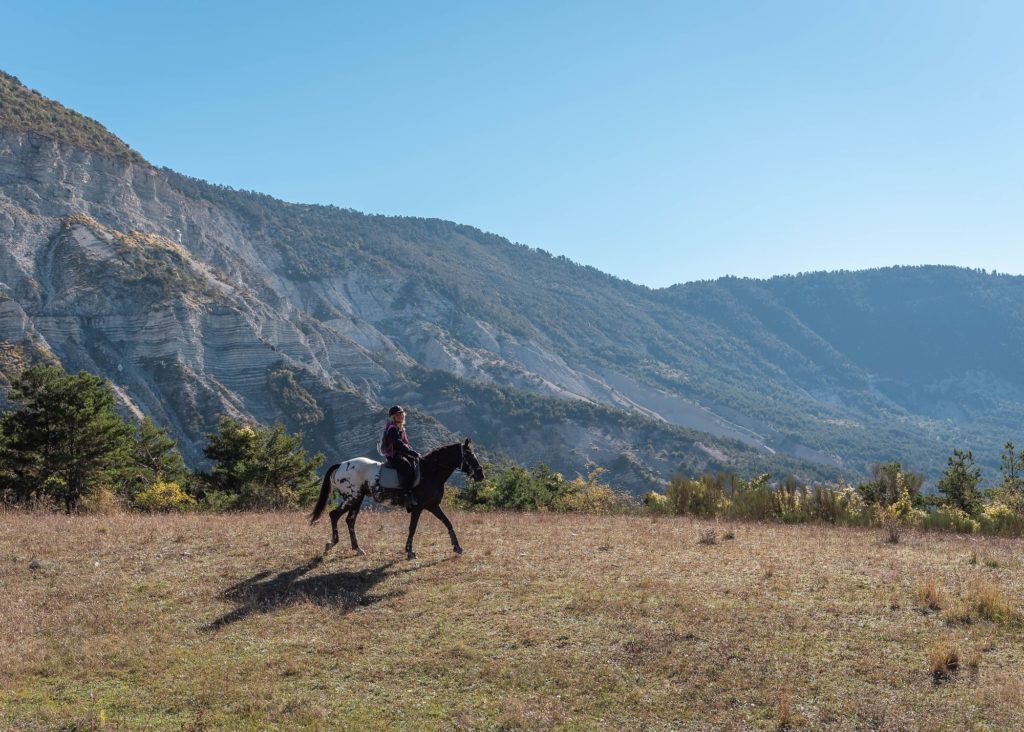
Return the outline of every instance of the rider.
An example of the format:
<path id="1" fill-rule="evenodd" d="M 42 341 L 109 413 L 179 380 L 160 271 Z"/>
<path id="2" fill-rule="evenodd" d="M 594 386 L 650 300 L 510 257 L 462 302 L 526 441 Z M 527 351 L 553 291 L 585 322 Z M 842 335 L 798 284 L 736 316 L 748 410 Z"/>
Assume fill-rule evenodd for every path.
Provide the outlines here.
<path id="1" fill-rule="evenodd" d="M 389 419 L 385 429 L 382 441 L 388 465 L 395 468 L 398 472 L 402 488 L 410 489 L 414 480 L 415 470 L 414 460 L 421 458 L 420 453 L 411 448 L 405 429 L 405 412 L 401 406 L 396 405 L 390 408 L 388 415 Z"/>

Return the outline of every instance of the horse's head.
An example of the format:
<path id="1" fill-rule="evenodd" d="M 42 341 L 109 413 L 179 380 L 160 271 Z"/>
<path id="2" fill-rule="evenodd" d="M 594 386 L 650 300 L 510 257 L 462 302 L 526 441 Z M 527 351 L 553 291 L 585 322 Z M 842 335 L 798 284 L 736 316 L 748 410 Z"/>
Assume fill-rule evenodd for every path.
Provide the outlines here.
<path id="1" fill-rule="evenodd" d="M 478 482 L 483 480 L 485 476 L 482 468 L 472 449 L 472 442 L 469 437 L 461 444 L 462 456 L 462 461 L 460 466 L 460 470 L 473 479 Z"/>

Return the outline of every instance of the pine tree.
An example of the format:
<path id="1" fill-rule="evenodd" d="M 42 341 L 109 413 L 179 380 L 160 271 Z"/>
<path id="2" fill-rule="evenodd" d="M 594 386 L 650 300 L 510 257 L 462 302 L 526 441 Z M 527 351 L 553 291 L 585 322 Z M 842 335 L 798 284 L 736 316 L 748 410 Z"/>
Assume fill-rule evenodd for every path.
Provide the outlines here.
<path id="1" fill-rule="evenodd" d="M 246 485 L 248 489 L 245 493 L 251 505 L 276 509 L 294 507 L 312 499 L 319 482 L 316 470 L 323 460 L 323 456 L 318 454 L 310 458 L 302 447 L 303 433 L 289 435 L 281 424 L 277 424 L 272 429 L 263 431 L 259 434 L 257 459 L 250 467 L 251 473 Z"/>
<path id="2" fill-rule="evenodd" d="M 218 425 L 218 433 L 207 434 L 208 444 L 204 451 L 206 457 L 214 461 L 212 471 L 204 477 L 210 489 L 222 492 L 236 500 L 241 493 L 244 481 L 242 466 L 255 450 L 253 444 L 257 433 L 251 426 L 229 417 L 222 417 Z"/>
<path id="3" fill-rule="evenodd" d="M 61 367 L 40 365 L 29 367 L 13 379 L 9 397 L 21 407 L 0 417 L 0 462 L 16 497 L 23 501 L 45 494 L 62 503 L 69 513 L 75 509 L 82 497 L 101 485 L 114 483 L 122 474 L 131 452 L 132 428 L 116 411 L 114 394 L 109 382 L 86 372 L 68 376 Z"/>
<path id="4" fill-rule="evenodd" d="M 943 476 L 937 483 L 937 488 L 945 497 L 941 503 L 953 506 L 962 510 L 969 515 L 974 516 L 980 511 L 982 503 L 982 496 L 978 488 L 981 481 L 981 470 L 975 465 L 972 452 L 954 449 L 952 456 L 948 458 L 948 466 Z"/>
<path id="5" fill-rule="evenodd" d="M 1024 493 L 1024 449 L 1017 455 L 1013 442 L 1007 442 L 1004 446 L 1004 451 L 1001 456 L 1001 468 L 1003 476 L 1003 488 L 1012 494 Z"/>
<path id="6" fill-rule="evenodd" d="M 156 425 L 149 417 L 145 417 L 136 430 L 130 464 L 123 485 L 123 490 L 129 499 L 159 483 L 172 483 L 183 488 L 189 483 L 190 474 L 178 449 L 176 441 L 168 435 L 167 430 Z"/>
<path id="7" fill-rule="evenodd" d="M 1004 451 L 1001 456 L 1001 468 L 1003 476 L 1002 484 L 993 493 L 1001 501 L 1016 511 L 1024 513 L 1024 449 L 1019 453 L 1015 453 L 1015 445 L 1011 442 L 1007 442 L 1004 446 Z"/>
<path id="8" fill-rule="evenodd" d="M 317 489 L 318 479 L 316 470 L 324 457 L 318 454 L 310 458 L 302 446 L 303 434 L 289 435 L 280 423 L 271 429 L 245 424 L 226 416 L 220 420 L 218 433 L 208 435 L 209 443 L 203 454 L 216 462 L 207 479 L 210 489 L 229 495 L 231 504 L 239 508 L 275 509 L 293 507 L 311 499 Z"/>

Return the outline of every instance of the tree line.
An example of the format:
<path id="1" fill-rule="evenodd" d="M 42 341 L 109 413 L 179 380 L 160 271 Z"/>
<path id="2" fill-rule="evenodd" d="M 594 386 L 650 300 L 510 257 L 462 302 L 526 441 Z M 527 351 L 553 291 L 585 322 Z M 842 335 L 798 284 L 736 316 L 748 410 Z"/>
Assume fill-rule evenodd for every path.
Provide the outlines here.
<path id="1" fill-rule="evenodd" d="M 134 425 L 119 415 L 111 383 L 87 372 L 68 374 L 60 367 L 37 364 L 13 377 L 8 398 L 18 406 L 0 416 L 0 499 L 7 503 L 56 505 L 69 512 L 117 506 L 152 511 L 199 509 L 219 511 L 297 508 L 311 503 L 317 495 L 322 454 L 310 455 L 302 447 L 303 434 L 290 434 L 279 424 L 269 428 L 222 416 L 217 432 L 208 434 L 204 455 L 213 465 L 208 471 L 190 472 L 168 431 L 147 418 Z M 598 513 L 643 512 L 718 518 L 886 527 L 893 537 L 909 526 L 962 532 L 1024 535 L 1024 451 L 1007 442 L 1002 453 L 1000 481 L 983 489 L 981 472 L 970 451 L 954 450 L 934 493 L 923 492 L 924 475 L 905 470 L 898 461 L 874 465 L 871 479 L 856 485 L 802 484 L 792 478 L 775 483 L 767 473 L 746 479 L 732 473 L 707 474 L 695 479 L 676 474 L 662 492 L 649 491 L 641 501 L 602 482 L 600 467 L 583 476 L 569 479 L 542 464 L 529 469 L 513 463 L 489 468 L 486 481 L 468 484 L 452 499 L 456 506 L 469 509 L 541 510 Z"/>
<path id="2" fill-rule="evenodd" d="M 180 510 L 196 507 L 214 510 L 294 508 L 312 501 L 318 487 L 317 469 L 324 458 L 319 454 L 311 456 L 302 447 L 303 434 L 288 434 L 281 424 L 268 428 L 227 417 L 220 419 L 217 432 L 209 434 L 204 455 L 214 463 L 208 472 L 190 472 L 168 431 L 146 417 L 136 426 L 119 415 L 111 383 L 85 371 L 69 375 L 59 366 L 36 364 L 12 378 L 8 398 L 18 406 L 0 416 L 0 495 L 6 503 L 30 504 L 51 503 L 71 513 L 82 508 L 99 508 L 106 504 L 145 510 Z"/>

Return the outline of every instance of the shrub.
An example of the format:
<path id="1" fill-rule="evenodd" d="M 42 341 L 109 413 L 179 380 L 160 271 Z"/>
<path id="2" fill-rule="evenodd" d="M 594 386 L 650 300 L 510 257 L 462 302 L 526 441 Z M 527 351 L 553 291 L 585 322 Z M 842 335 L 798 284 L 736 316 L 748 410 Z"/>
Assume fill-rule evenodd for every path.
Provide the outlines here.
<path id="1" fill-rule="evenodd" d="M 557 510 L 595 514 L 623 513 L 633 507 L 633 502 L 628 494 L 616 492 L 609 485 L 598 482 L 604 470 L 598 467 L 590 472 L 586 480 L 578 477 L 568 483 L 563 493 L 554 500 L 552 506 Z"/>
<path id="2" fill-rule="evenodd" d="M 998 534 L 1012 536 L 1024 536 L 1024 516 L 1016 512 L 1005 503 L 997 501 L 990 504 L 984 508 L 980 515 L 979 520 L 981 531 L 987 534 Z"/>
<path id="3" fill-rule="evenodd" d="M 78 505 L 78 509 L 84 513 L 97 514 L 108 514 L 117 513 L 122 510 L 122 503 L 113 490 L 106 486 L 102 486 L 92 491 L 82 498 Z"/>
<path id="4" fill-rule="evenodd" d="M 562 474 L 553 471 L 545 465 L 540 464 L 529 470 L 517 465 L 510 465 L 496 471 L 492 470 L 484 481 L 468 484 L 453 500 L 454 505 L 464 508 L 494 508 L 499 509 L 567 511 L 602 514 L 623 512 L 633 509 L 636 502 L 628 494 L 616 491 L 610 486 L 599 481 L 604 469 L 596 468 L 585 478 L 579 477 L 567 481 Z M 668 499 L 652 491 L 648 494 L 659 498 L 644 499 L 648 502 L 658 501 L 667 508 Z"/>
<path id="5" fill-rule="evenodd" d="M 813 521 L 859 526 L 868 525 L 874 520 L 874 511 L 852 486 L 801 486 L 791 479 L 779 486 L 772 486 L 769 474 L 762 474 L 750 480 L 743 480 L 732 474 L 704 475 L 698 479 L 689 479 L 678 475 L 673 478 L 664 495 L 650 490 L 642 501 L 649 512 L 748 520 L 767 520 L 791 523 Z"/>
<path id="6" fill-rule="evenodd" d="M 678 475 L 673 477 L 666 491 L 666 497 L 674 514 L 679 515 L 688 515 L 708 517 L 716 515 L 720 500 L 723 496 L 720 485 L 710 476 L 704 476 L 698 480 L 692 480 Z"/>
<path id="7" fill-rule="evenodd" d="M 919 507 L 925 504 L 921 491 L 924 480 L 923 474 L 905 472 L 898 461 L 872 466 L 873 480 L 865 484 L 858 485 L 857 490 L 866 503 L 888 506 L 901 500 L 906 492 L 910 503 L 913 507 Z"/>
<path id="8" fill-rule="evenodd" d="M 889 543 L 899 543 L 905 528 L 921 525 L 925 517 L 925 512 L 913 507 L 909 491 L 903 489 L 898 500 L 888 505 L 877 504 L 876 509 L 876 515 L 879 523 L 884 530 L 886 539 Z"/>
<path id="9" fill-rule="evenodd" d="M 977 533 L 982 529 L 979 521 L 971 518 L 964 510 L 952 505 L 943 505 L 936 510 L 926 515 L 921 524 L 922 528 L 933 530 L 941 530 L 962 533 Z"/>
<path id="10" fill-rule="evenodd" d="M 235 510 L 239 507 L 239 495 L 225 491 L 213 489 L 207 489 L 201 493 L 198 503 L 199 510 L 206 512 L 213 512 L 217 513 Z"/>
<path id="11" fill-rule="evenodd" d="M 195 499 L 183 491 L 177 483 L 169 482 L 157 482 L 140 492 L 134 497 L 132 506 L 140 510 L 154 512 L 183 511 L 196 507 L 197 503 Z"/>
<path id="12" fill-rule="evenodd" d="M 782 518 L 790 504 L 790 496 L 778 496 L 769 484 L 770 474 L 762 474 L 748 481 L 740 481 L 734 484 L 730 501 L 726 515 L 734 518 L 750 520 L 766 520 Z"/>
<path id="13" fill-rule="evenodd" d="M 865 503 L 863 499 L 853 486 L 848 485 L 833 491 L 836 496 L 838 511 L 835 522 L 842 525 L 859 526 L 866 526 L 870 524 L 872 516 L 871 506 Z"/>
<path id="14" fill-rule="evenodd" d="M 478 483 L 467 482 L 467 486 L 458 493 L 457 503 L 463 508 L 488 508 L 522 510 L 550 510 L 557 499 L 566 493 L 568 483 L 561 473 L 553 472 L 546 465 L 540 464 L 530 470 L 518 465 L 509 465 L 495 471 L 488 471 L 488 477 Z"/>
<path id="15" fill-rule="evenodd" d="M 670 502 L 667 496 L 652 490 L 645 493 L 642 499 L 642 503 L 646 510 L 652 513 L 671 513 L 672 507 Z"/>

